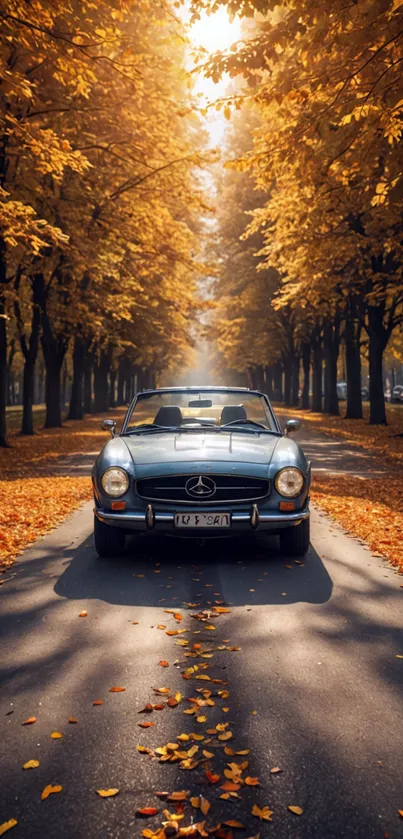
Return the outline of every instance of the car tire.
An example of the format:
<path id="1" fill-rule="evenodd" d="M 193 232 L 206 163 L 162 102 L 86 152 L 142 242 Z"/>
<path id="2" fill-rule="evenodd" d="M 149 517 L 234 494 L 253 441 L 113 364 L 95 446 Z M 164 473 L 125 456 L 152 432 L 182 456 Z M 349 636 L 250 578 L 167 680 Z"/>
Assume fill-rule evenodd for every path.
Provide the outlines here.
<path id="1" fill-rule="evenodd" d="M 96 551 L 99 557 L 106 558 L 113 558 L 123 554 L 125 547 L 125 531 L 119 528 L 108 525 L 102 522 L 94 515 L 94 539 Z"/>
<path id="2" fill-rule="evenodd" d="M 286 556 L 297 557 L 304 557 L 308 551 L 310 543 L 310 520 L 309 517 L 303 520 L 299 525 L 291 527 L 281 531 L 280 536 L 280 549 L 282 554 Z"/>

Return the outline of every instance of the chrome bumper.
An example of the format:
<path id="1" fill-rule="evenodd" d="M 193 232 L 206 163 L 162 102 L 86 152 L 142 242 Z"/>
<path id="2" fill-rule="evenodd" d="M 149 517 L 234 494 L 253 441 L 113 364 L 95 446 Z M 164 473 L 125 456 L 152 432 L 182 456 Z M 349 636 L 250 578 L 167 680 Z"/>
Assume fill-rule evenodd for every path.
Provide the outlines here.
<path id="1" fill-rule="evenodd" d="M 153 509 L 152 505 L 148 505 L 146 511 L 114 512 L 95 508 L 94 512 L 98 519 L 106 524 L 123 528 L 128 530 L 169 531 L 174 529 L 175 512 L 159 512 Z M 309 508 L 294 513 L 266 512 L 260 512 L 256 505 L 252 505 L 250 512 L 231 512 L 231 530 L 277 530 L 298 524 L 309 517 Z M 228 532 L 227 527 L 221 531 L 217 528 L 215 532 Z M 200 529 L 196 529 L 191 533 L 200 533 Z M 211 512 L 206 510 L 202 512 Z"/>

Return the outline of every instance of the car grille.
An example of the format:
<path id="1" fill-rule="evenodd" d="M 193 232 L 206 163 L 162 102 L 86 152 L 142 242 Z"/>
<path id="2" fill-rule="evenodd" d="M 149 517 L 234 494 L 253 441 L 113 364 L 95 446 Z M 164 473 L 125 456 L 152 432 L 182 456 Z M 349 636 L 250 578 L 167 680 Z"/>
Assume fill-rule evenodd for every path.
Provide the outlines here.
<path id="1" fill-rule="evenodd" d="M 173 503 L 202 504 L 233 503 L 259 500 L 268 495 L 270 488 L 270 482 L 263 479 L 231 475 L 218 475 L 211 474 L 193 476 L 185 475 L 158 477 L 136 481 L 136 491 L 139 496 L 145 499 Z"/>

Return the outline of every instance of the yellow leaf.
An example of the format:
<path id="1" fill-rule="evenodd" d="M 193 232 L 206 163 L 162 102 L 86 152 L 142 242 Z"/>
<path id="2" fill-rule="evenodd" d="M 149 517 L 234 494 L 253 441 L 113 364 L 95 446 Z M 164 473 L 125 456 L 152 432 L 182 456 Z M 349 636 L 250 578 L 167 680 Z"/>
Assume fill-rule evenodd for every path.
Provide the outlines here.
<path id="1" fill-rule="evenodd" d="M 196 808 L 200 808 L 200 797 L 193 797 L 191 798 L 190 799 L 190 803 L 192 807 Z"/>
<path id="2" fill-rule="evenodd" d="M 22 768 L 25 770 L 36 768 L 40 765 L 40 762 L 37 760 L 32 759 L 32 760 L 27 761 L 23 766 Z"/>
<path id="3" fill-rule="evenodd" d="M 47 785 L 42 792 L 41 796 L 41 800 L 45 800 L 52 794 L 60 793 L 62 790 L 62 786 L 60 785 Z"/>
<path id="4" fill-rule="evenodd" d="M 103 798 L 112 797 L 118 794 L 119 793 L 119 789 L 115 788 L 112 788 L 108 789 L 97 789 L 96 792 L 99 796 Z"/>
<path id="5" fill-rule="evenodd" d="M 203 750 L 203 755 L 208 759 L 212 759 L 214 756 L 214 754 L 206 750 Z"/>
<path id="6" fill-rule="evenodd" d="M 261 808 L 255 804 L 252 809 L 252 814 L 263 820 L 272 821 L 271 817 L 273 813 L 268 806 Z"/>
<path id="7" fill-rule="evenodd" d="M 202 812 L 205 817 L 207 815 L 210 809 L 211 805 L 209 801 L 201 795 L 201 804 L 200 808 Z"/>
<path id="8" fill-rule="evenodd" d="M 300 816 L 303 814 L 303 810 L 301 807 L 293 805 L 289 805 L 291 806 L 288 806 L 288 810 L 293 813 L 299 816 Z"/>
<path id="9" fill-rule="evenodd" d="M 218 735 L 218 739 L 221 741 L 226 741 L 232 738 L 232 732 L 228 731 L 229 732 L 223 732 L 223 733 Z"/>
<path id="10" fill-rule="evenodd" d="M 1 836 L 9 830 L 18 824 L 17 820 L 12 818 L 6 822 L 5 822 L 0 825 L 0 836 Z"/>
<path id="11" fill-rule="evenodd" d="M 50 734 L 51 739 L 61 739 L 63 736 L 63 734 L 57 731 L 55 731 Z"/>

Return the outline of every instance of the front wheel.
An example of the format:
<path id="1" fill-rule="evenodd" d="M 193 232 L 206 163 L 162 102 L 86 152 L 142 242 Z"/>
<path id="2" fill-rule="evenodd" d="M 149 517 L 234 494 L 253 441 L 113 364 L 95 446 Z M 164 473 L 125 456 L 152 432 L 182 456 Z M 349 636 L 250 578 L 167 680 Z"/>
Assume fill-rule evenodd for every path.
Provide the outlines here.
<path id="1" fill-rule="evenodd" d="M 119 528 L 107 525 L 99 520 L 95 514 L 94 519 L 94 539 L 96 551 L 101 558 L 113 558 L 123 554 L 125 547 L 125 531 Z"/>
<path id="2" fill-rule="evenodd" d="M 286 529 L 280 532 L 280 549 L 282 554 L 286 556 L 297 557 L 304 557 L 308 551 L 310 542 L 310 519 L 308 518 L 303 520 L 300 524 Z"/>

